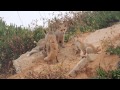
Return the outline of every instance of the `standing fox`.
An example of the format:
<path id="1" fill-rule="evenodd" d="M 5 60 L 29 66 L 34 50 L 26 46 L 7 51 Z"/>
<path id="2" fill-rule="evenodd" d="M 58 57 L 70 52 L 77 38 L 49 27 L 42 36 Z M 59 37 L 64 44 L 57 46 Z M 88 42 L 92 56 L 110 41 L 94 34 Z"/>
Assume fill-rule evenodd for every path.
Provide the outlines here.
<path id="1" fill-rule="evenodd" d="M 56 38 L 58 43 L 61 47 L 65 48 L 64 43 L 65 32 L 67 31 L 67 26 L 63 24 L 61 25 L 60 26 L 55 32 Z"/>
<path id="2" fill-rule="evenodd" d="M 91 44 L 82 42 L 82 40 L 78 40 L 78 37 L 75 37 L 74 39 L 74 43 L 73 44 L 75 47 L 76 54 L 79 53 L 80 53 L 81 58 L 82 57 L 85 57 L 86 55 L 91 53 L 96 54 L 100 51 L 101 51 L 100 47 L 96 47 Z"/>

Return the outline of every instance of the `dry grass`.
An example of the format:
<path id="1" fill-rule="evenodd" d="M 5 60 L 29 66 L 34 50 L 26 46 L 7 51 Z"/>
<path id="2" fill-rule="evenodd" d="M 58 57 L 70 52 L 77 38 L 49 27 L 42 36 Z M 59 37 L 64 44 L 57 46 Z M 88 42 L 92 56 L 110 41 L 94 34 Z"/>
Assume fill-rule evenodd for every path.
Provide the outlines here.
<path id="1" fill-rule="evenodd" d="M 40 72 L 32 71 L 31 71 L 28 73 L 27 74 L 25 77 L 25 79 L 69 79 L 70 77 L 65 74 L 69 71 L 68 70 L 67 68 L 63 68 L 62 63 L 55 66 L 51 65 L 49 65 L 46 67 L 43 68 L 45 69 Z"/>

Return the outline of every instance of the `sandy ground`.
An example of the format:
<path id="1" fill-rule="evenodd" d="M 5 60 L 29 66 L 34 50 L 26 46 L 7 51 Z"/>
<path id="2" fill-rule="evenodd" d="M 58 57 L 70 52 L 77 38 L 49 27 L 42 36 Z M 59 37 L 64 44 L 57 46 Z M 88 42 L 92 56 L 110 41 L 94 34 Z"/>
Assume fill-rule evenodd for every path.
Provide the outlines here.
<path id="1" fill-rule="evenodd" d="M 39 53 L 37 53 L 28 58 L 30 59 L 37 56 L 36 60 L 35 60 L 31 63 L 29 63 L 29 67 L 26 68 L 20 73 L 10 76 L 8 79 L 25 79 L 28 74 L 28 73 L 33 71 L 39 73 L 39 72 L 43 72 L 44 70 L 50 68 L 51 66 L 51 70 L 56 70 L 59 66 L 63 68 L 61 69 L 66 69 L 66 74 L 65 72 L 66 76 L 68 72 L 79 62 L 80 58 L 79 56 L 74 54 L 72 43 L 70 40 L 69 42 L 65 44 L 65 48 L 61 48 L 59 53 L 58 56 L 59 63 L 51 65 L 46 64 L 43 60 L 43 58 L 39 57 Z M 120 61 L 119 57 L 116 55 L 108 55 L 103 51 L 104 52 L 100 53 L 95 61 L 90 63 L 85 66 L 81 72 L 79 72 L 77 76 L 72 79 L 84 79 L 91 78 L 95 76 L 96 76 L 96 69 L 100 66 L 102 67 L 106 70 L 111 70 L 116 68 L 116 65 L 118 61 Z M 91 43 L 95 45 L 101 45 L 101 40 L 106 40 L 110 38 L 114 42 L 118 40 L 120 33 L 120 24 L 118 24 L 107 28 L 101 29 L 91 33 L 86 33 L 79 37 L 85 42 Z M 24 55 L 20 57 L 23 57 L 22 60 L 27 57 Z"/>

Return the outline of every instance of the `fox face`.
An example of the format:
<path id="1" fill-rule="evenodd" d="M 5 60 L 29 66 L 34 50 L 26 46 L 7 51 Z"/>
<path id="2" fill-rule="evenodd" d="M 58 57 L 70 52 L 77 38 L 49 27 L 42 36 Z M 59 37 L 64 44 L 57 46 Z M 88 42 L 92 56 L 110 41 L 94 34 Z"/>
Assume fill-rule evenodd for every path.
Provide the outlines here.
<path id="1" fill-rule="evenodd" d="M 60 25 L 60 28 L 59 29 L 62 34 L 66 34 L 64 33 L 68 30 L 67 29 L 66 25 Z"/>

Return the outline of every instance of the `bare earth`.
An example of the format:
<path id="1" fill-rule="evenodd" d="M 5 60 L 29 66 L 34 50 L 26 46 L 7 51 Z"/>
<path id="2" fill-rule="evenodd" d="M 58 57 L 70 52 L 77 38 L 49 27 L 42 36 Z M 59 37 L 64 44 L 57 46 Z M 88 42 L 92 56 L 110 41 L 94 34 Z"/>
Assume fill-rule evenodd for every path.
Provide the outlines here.
<path id="1" fill-rule="evenodd" d="M 72 41 L 69 41 L 69 42 L 65 44 L 65 48 L 61 48 L 59 53 L 58 56 L 59 63 L 50 65 L 46 64 L 47 63 L 43 61 L 43 58 L 41 54 L 39 53 L 33 54 L 32 56 L 28 57 L 26 55 L 27 53 L 24 54 L 19 58 L 16 60 L 21 60 L 21 62 L 19 63 L 23 64 L 22 67 L 19 73 L 9 77 L 8 79 L 23 79 L 27 77 L 28 73 L 33 72 L 37 75 L 37 73 L 45 73 L 44 70 L 53 71 L 57 70 L 60 67 L 66 72 L 64 73 L 67 77 L 68 72 L 79 62 L 80 58 L 79 56 L 74 54 L 73 50 Z M 116 64 L 119 60 L 120 61 L 118 56 L 116 55 L 108 55 L 104 51 L 98 55 L 97 59 L 85 66 L 81 72 L 79 72 L 77 76 L 72 79 L 84 79 L 91 78 L 95 76 L 96 76 L 96 69 L 100 66 L 104 68 L 106 70 L 111 70 L 116 68 Z M 116 43 L 119 44 L 118 40 L 120 37 L 120 24 L 117 24 L 110 27 L 98 30 L 94 32 L 90 33 L 86 33 L 79 37 L 82 38 L 84 42 L 92 43 L 94 45 L 101 45 L 101 40 L 105 40 L 109 39 L 113 41 L 116 46 Z M 25 63 L 26 63 L 28 64 L 26 65 Z M 26 62 L 24 61 L 28 61 Z M 70 76 L 69 78 L 71 78 Z"/>

